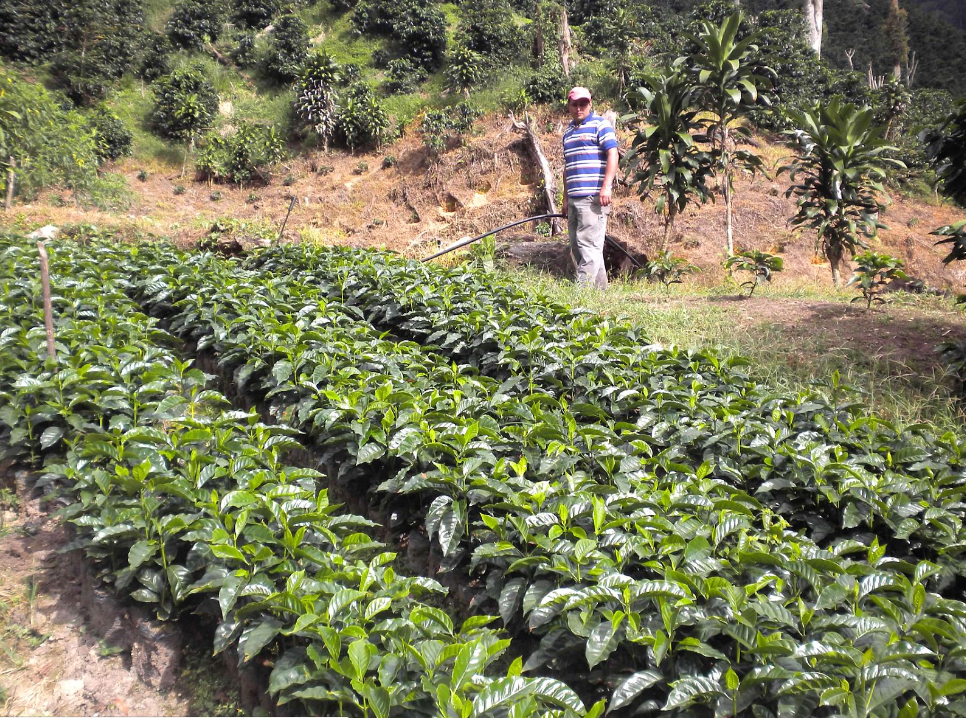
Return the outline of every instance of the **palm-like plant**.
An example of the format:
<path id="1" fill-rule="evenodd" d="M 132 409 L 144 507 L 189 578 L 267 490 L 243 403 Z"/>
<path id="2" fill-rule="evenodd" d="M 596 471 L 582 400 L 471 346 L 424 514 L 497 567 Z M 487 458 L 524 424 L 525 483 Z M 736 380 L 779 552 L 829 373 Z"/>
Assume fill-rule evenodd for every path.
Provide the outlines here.
<path id="1" fill-rule="evenodd" d="M 903 270 L 904 265 L 902 261 L 892 256 L 871 251 L 868 251 L 858 255 L 854 258 L 857 265 L 848 285 L 856 285 L 862 290 L 862 296 L 853 298 L 852 303 L 865 299 L 868 310 L 873 302 L 886 303 L 880 295 L 884 286 L 895 279 L 907 279 L 908 277 Z"/>
<path id="2" fill-rule="evenodd" d="M 625 170 L 632 186 L 636 185 L 643 200 L 657 187 L 660 193 L 655 209 L 664 219 L 664 233 L 661 250 L 666 250 L 675 216 L 693 202 L 705 203 L 713 195 L 706 182 L 714 173 L 714 159 L 712 153 L 697 144 L 705 125 L 698 117 L 700 111 L 696 105 L 697 89 L 677 61 L 671 70 L 644 78 L 646 86 L 637 88 L 636 95 L 643 107 L 641 112 L 627 119 L 643 123 L 645 127 L 637 130 L 631 149 L 625 158 Z"/>
<path id="3" fill-rule="evenodd" d="M 725 263 L 725 268 L 730 271 L 743 271 L 751 273 L 754 277 L 738 285 L 749 289 L 750 298 L 759 284 L 763 282 L 769 282 L 773 273 L 783 271 L 783 259 L 775 255 L 757 250 L 740 250 L 728 258 Z"/>
<path id="4" fill-rule="evenodd" d="M 851 104 L 841 104 L 837 98 L 823 106 L 817 104 L 805 113 L 792 113 L 791 118 L 800 129 L 787 132 L 797 155 L 789 164 L 780 168 L 779 172 L 788 171 L 793 184 L 786 190 L 786 196 L 797 196 L 798 211 L 791 221 L 793 226 L 807 226 L 817 231 L 817 245 L 830 262 L 833 284 L 839 287 L 841 262 L 846 251 L 854 255 L 857 248 L 866 248 L 858 232 L 870 237 L 883 225 L 877 219 L 882 206 L 878 198 L 884 190 L 881 184 L 887 166 L 904 168 L 903 162 L 888 157 L 883 153 L 893 149 L 883 138 L 883 127 L 873 125 L 873 111 L 866 107 L 860 109 Z"/>
<path id="5" fill-rule="evenodd" d="M 934 166 L 943 193 L 962 203 L 966 203 L 966 97 L 957 102 L 953 110 L 940 127 L 924 131 L 920 135 L 920 140 L 926 145 L 926 154 Z"/>
<path id="6" fill-rule="evenodd" d="M 943 259 L 943 263 L 947 264 L 953 261 L 960 261 L 966 258 L 966 220 L 962 220 L 951 225 L 946 225 L 935 230 L 930 234 L 946 238 L 938 241 L 935 245 L 946 244 L 951 244 L 950 253 Z"/>
<path id="7" fill-rule="evenodd" d="M 670 285 L 682 283 L 686 275 L 699 271 L 697 267 L 689 263 L 685 259 L 672 256 L 668 251 L 662 251 L 653 259 L 647 262 L 645 269 L 646 274 L 649 279 L 659 281 L 664 285 L 666 293 L 669 293 Z"/>
<path id="8" fill-rule="evenodd" d="M 726 242 L 729 256 L 734 254 L 732 197 L 735 171 L 740 168 L 753 172 L 764 171 L 762 160 L 750 150 L 733 150 L 731 133 L 749 135 L 748 127 L 732 125 L 737 121 L 746 117 L 760 105 L 771 105 L 768 98 L 760 89 L 771 86 L 774 72 L 758 62 L 759 48 L 755 43 L 760 33 L 753 33 L 743 38 L 738 37 L 743 15 L 737 11 L 722 21 L 720 27 L 708 21 L 702 22 L 696 35 L 690 36 L 697 49 L 688 58 L 693 70 L 697 74 L 698 100 L 702 108 L 711 113 L 714 118 L 708 129 L 712 147 L 716 155 L 717 167 L 723 178 L 721 185 L 726 207 Z"/>

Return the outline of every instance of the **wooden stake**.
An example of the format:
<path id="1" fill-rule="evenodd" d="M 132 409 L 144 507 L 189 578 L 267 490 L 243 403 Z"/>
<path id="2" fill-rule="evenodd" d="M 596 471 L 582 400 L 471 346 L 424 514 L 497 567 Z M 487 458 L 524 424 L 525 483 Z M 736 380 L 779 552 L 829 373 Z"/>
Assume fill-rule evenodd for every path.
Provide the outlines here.
<path id="1" fill-rule="evenodd" d="M 7 189 L 4 208 L 8 211 L 12 205 L 14 192 L 15 174 L 15 161 L 12 155 L 9 159 L 9 165 L 7 177 Z"/>
<path id="2" fill-rule="evenodd" d="M 43 241 L 38 241 L 38 247 L 40 259 L 43 303 L 47 338 L 47 350 L 49 358 L 56 358 L 54 331 L 52 313 L 52 309 L 51 294 L 49 276 L 49 265 L 47 252 Z"/>

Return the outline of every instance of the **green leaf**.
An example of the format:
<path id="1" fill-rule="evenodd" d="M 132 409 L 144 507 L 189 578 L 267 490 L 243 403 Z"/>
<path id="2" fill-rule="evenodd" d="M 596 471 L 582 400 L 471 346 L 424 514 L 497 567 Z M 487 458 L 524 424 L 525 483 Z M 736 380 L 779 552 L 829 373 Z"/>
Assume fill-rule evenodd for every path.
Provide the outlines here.
<path id="1" fill-rule="evenodd" d="M 376 650 L 374 646 L 364 639 L 360 639 L 350 644 L 348 648 L 348 656 L 352 665 L 356 679 L 360 681 L 364 680 L 370 661 Z"/>
<path id="2" fill-rule="evenodd" d="M 502 590 L 499 601 L 500 614 L 504 624 L 509 624 L 514 615 L 520 608 L 527 585 L 526 579 L 522 578 L 515 578 L 508 581 Z"/>
<path id="3" fill-rule="evenodd" d="M 589 668 L 593 669 L 597 664 L 605 660 L 616 648 L 618 644 L 618 635 L 610 621 L 603 621 L 593 629 L 587 639 L 585 650 L 585 655 Z"/>
<path id="4" fill-rule="evenodd" d="M 274 617 L 267 617 L 251 624 L 245 628 L 239 640 L 240 661 L 247 662 L 254 657 L 280 633 L 283 623 Z"/>
<path id="5" fill-rule="evenodd" d="M 455 661 L 452 672 L 452 688 L 457 691 L 461 691 L 465 683 L 471 680 L 486 663 L 487 659 L 487 651 L 478 640 L 471 643 L 465 644 L 460 650 Z"/>
<path id="6" fill-rule="evenodd" d="M 607 712 L 611 712 L 627 705 L 643 691 L 661 681 L 663 677 L 661 673 L 653 670 L 645 670 L 634 673 L 622 682 L 613 692 Z"/>
<path id="7" fill-rule="evenodd" d="M 133 570 L 137 569 L 146 561 L 153 557 L 159 548 L 156 541 L 142 540 L 135 543 L 130 549 L 128 559 L 129 567 Z"/>

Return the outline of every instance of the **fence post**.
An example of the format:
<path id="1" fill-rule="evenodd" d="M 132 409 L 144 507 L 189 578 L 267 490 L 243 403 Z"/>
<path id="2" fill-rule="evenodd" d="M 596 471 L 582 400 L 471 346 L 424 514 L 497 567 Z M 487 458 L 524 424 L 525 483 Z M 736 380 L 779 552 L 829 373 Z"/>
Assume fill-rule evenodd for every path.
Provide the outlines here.
<path id="1" fill-rule="evenodd" d="M 47 353 L 50 358 L 56 358 L 54 331 L 52 313 L 51 291 L 49 277 L 49 265 L 47 252 L 43 241 L 37 241 L 40 259 L 42 291 L 43 306 L 47 339 Z"/>

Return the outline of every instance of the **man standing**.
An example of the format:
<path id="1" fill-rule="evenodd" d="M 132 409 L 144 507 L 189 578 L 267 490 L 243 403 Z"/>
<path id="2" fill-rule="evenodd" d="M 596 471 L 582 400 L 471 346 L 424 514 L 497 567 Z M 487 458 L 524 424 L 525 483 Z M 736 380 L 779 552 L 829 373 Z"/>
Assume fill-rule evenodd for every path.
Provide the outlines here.
<path id="1" fill-rule="evenodd" d="M 606 120 L 592 111 L 590 90 L 583 87 L 574 87 L 568 94 L 568 111 L 573 119 L 563 134 L 564 171 L 563 212 L 567 215 L 570 247 L 577 265 L 576 280 L 578 285 L 607 289 L 607 277 L 603 257 L 607 218 L 610 211 L 612 188 L 618 165 L 618 146 L 614 130 Z"/>

